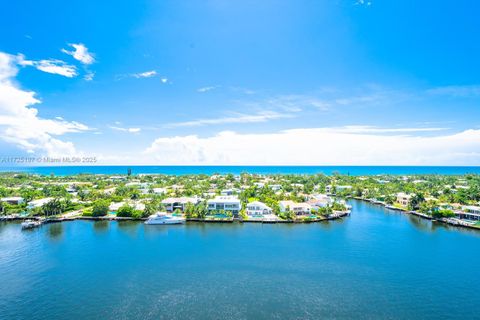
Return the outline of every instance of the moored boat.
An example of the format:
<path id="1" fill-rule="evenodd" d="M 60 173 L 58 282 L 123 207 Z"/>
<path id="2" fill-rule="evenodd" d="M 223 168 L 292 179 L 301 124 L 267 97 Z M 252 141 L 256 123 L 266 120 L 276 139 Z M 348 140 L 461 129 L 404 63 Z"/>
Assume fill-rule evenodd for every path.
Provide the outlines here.
<path id="1" fill-rule="evenodd" d="M 25 220 L 25 221 L 21 223 L 22 230 L 23 229 L 30 229 L 38 227 L 43 223 L 41 221 L 29 220 Z"/>
<path id="2" fill-rule="evenodd" d="M 158 212 L 155 214 L 150 216 L 146 222 L 145 220 L 145 224 L 150 225 L 154 225 L 173 224 L 181 224 L 185 223 L 186 219 L 184 217 L 180 216 L 176 216 L 162 212 Z"/>

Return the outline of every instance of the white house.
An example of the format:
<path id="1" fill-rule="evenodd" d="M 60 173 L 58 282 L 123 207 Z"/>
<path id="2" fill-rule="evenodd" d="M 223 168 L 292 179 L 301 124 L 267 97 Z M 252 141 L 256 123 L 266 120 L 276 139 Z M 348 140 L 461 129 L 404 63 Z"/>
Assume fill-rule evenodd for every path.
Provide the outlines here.
<path id="1" fill-rule="evenodd" d="M 199 198 L 195 197 L 181 197 L 177 198 L 171 197 L 173 198 L 167 198 L 162 201 L 162 204 L 164 204 L 167 212 L 173 212 L 177 210 L 178 209 L 179 211 L 184 212 L 185 208 L 188 203 L 193 203 L 191 204 L 196 205 L 200 200 Z"/>
<path id="2" fill-rule="evenodd" d="M 154 194 L 165 194 L 167 192 L 166 188 L 153 188 L 152 190 Z"/>
<path id="3" fill-rule="evenodd" d="M 464 211 L 456 211 L 455 213 L 457 217 L 461 219 L 474 220 L 479 221 L 480 219 L 480 206 L 463 206 L 462 209 Z"/>
<path id="4" fill-rule="evenodd" d="M 325 207 L 329 205 L 332 205 L 334 201 L 334 199 L 325 194 L 317 194 L 311 196 L 308 202 L 312 207 Z"/>
<path id="5" fill-rule="evenodd" d="M 40 207 L 47 203 L 51 202 L 54 198 L 48 197 L 50 198 L 44 198 L 30 201 L 27 205 L 27 209 L 32 209 Z"/>
<path id="6" fill-rule="evenodd" d="M 270 190 L 276 191 L 280 191 L 282 188 L 282 186 L 278 184 L 273 184 L 268 186 L 272 189 Z"/>
<path id="7" fill-rule="evenodd" d="M 235 196 L 217 196 L 213 199 L 207 200 L 207 207 L 209 212 L 222 211 L 227 211 L 232 213 L 232 215 L 238 215 L 241 209 L 241 203 L 239 199 Z"/>
<path id="8" fill-rule="evenodd" d="M 407 207 L 409 205 L 412 195 L 401 192 L 397 194 L 397 202 L 403 206 Z"/>
<path id="9" fill-rule="evenodd" d="M 306 203 L 297 203 L 293 201 L 289 200 L 285 200 L 287 201 L 280 201 L 279 203 L 280 211 L 283 212 L 287 211 L 287 207 L 290 211 L 292 211 L 297 215 L 305 215 L 310 214 L 312 207 L 310 204 Z"/>
<path id="10" fill-rule="evenodd" d="M 258 201 L 254 201 L 247 204 L 246 211 L 247 215 L 251 216 L 254 215 L 261 215 L 270 214 L 272 213 L 272 209 L 262 202 Z"/>
<path id="11" fill-rule="evenodd" d="M 256 182 L 252 184 L 254 185 L 254 186 L 260 189 L 261 187 L 262 189 L 265 185 L 265 183 L 261 182 Z"/>
<path id="12" fill-rule="evenodd" d="M 230 189 L 225 189 L 221 191 L 221 195 L 224 196 L 231 196 L 235 194 L 237 194 L 241 191 L 240 190 L 236 188 L 232 188 Z"/>
<path id="13" fill-rule="evenodd" d="M 13 205 L 18 205 L 23 203 L 24 202 L 24 198 L 20 197 L 5 197 L 0 199 L 0 202 L 4 202 Z"/>

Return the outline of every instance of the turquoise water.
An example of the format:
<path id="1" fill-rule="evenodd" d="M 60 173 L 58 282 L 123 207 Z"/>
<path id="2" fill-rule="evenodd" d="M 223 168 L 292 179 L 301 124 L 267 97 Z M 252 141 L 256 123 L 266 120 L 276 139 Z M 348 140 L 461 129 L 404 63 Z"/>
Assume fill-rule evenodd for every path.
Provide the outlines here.
<path id="1" fill-rule="evenodd" d="M 352 216 L 343 220 L 312 224 L 190 224 L 154 227 L 134 222 L 99 222 L 79 221 L 45 225 L 36 230 L 21 231 L 19 223 L 0 223 L 0 318 L 5 319 L 307 319 L 479 319 L 480 257 L 478 253 L 480 232 L 445 226 L 364 203 L 353 201 Z"/>
<path id="2" fill-rule="evenodd" d="M 52 173 L 56 175 L 67 175 L 84 173 L 103 174 L 127 174 L 129 167 L 133 174 L 170 174 L 174 175 L 197 174 L 212 174 L 216 173 L 225 174 L 230 173 L 238 175 L 244 172 L 259 174 L 316 174 L 321 173 L 329 175 L 335 173 L 355 175 L 386 174 L 458 174 L 473 173 L 480 174 L 480 166 L 468 167 L 436 166 L 61 166 L 55 167 L 0 167 L 0 172 L 12 171 L 21 172 L 27 172 L 48 175 Z"/>

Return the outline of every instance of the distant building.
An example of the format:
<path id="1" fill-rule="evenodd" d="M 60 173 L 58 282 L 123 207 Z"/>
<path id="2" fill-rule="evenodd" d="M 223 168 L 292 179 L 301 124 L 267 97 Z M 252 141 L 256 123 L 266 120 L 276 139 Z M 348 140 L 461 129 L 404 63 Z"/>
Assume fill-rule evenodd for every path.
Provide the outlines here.
<path id="1" fill-rule="evenodd" d="M 20 197 L 5 197 L 0 199 L 0 202 L 4 202 L 13 205 L 18 205 L 24 203 L 24 198 Z"/>
<path id="2" fill-rule="evenodd" d="M 403 206 L 406 207 L 409 205 L 412 195 L 401 192 L 397 194 L 397 202 Z"/>
<path id="3" fill-rule="evenodd" d="M 32 209 L 40 207 L 52 201 L 55 198 L 48 197 L 50 198 L 44 198 L 35 200 L 28 202 L 27 207 L 27 209 Z"/>
<path id="4" fill-rule="evenodd" d="M 209 212 L 222 211 L 226 211 L 232 213 L 232 215 L 237 216 L 239 213 L 241 209 L 241 203 L 239 199 L 235 196 L 217 196 L 213 199 L 207 200 L 207 207 Z"/>
<path id="5" fill-rule="evenodd" d="M 253 183 L 254 186 L 260 189 L 264 187 L 265 185 L 265 183 L 261 182 L 257 182 Z"/>
<path id="6" fill-rule="evenodd" d="M 272 213 L 272 209 L 262 202 L 258 201 L 255 201 L 248 203 L 246 209 L 246 214 L 250 216 L 255 215 L 263 215 L 270 214 Z"/>
<path id="7" fill-rule="evenodd" d="M 152 190 L 154 194 L 165 194 L 167 190 L 164 188 L 153 188 Z"/>
<path id="8" fill-rule="evenodd" d="M 313 207 L 326 207 L 329 205 L 333 204 L 334 200 L 329 196 L 325 194 L 315 194 L 317 195 L 310 196 L 310 198 L 307 203 L 311 205 Z"/>
<path id="9" fill-rule="evenodd" d="M 286 212 L 287 210 L 288 209 L 293 212 L 297 215 L 307 215 L 311 213 L 312 206 L 310 204 L 306 203 L 297 203 L 293 201 L 289 200 L 285 200 L 287 201 L 281 201 L 279 202 L 280 212 Z"/>
<path id="10" fill-rule="evenodd" d="M 232 189 L 226 189 L 221 191 L 221 195 L 224 196 L 231 196 L 235 194 L 238 194 L 239 192 L 239 190 L 235 188 L 230 188 Z"/>
<path id="11" fill-rule="evenodd" d="M 282 188 L 282 186 L 278 184 L 273 184 L 268 186 L 272 189 L 270 190 L 276 191 L 280 191 Z"/>
<path id="12" fill-rule="evenodd" d="M 336 185 L 338 186 L 327 185 L 325 189 L 327 194 L 335 194 L 338 192 L 344 191 L 347 190 L 352 189 L 353 187 L 349 185 Z"/>
<path id="13" fill-rule="evenodd" d="M 197 203 L 201 200 L 199 198 L 193 197 L 181 197 L 177 198 L 167 198 L 162 201 L 162 202 L 165 206 L 166 211 L 170 213 L 175 211 L 178 210 L 184 213 L 185 209 L 185 208 L 188 203 L 192 203 L 194 205 L 199 204 Z"/>
<path id="14" fill-rule="evenodd" d="M 480 206 L 463 206 L 461 211 L 457 211 L 455 212 L 456 216 L 460 219 L 472 220 L 476 221 L 480 221 Z"/>

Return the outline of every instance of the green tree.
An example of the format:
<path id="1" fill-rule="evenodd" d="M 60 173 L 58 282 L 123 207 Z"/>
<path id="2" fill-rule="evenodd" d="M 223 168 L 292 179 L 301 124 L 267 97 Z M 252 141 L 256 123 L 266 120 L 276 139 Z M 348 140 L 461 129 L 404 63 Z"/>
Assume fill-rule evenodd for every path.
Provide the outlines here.
<path id="1" fill-rule="evenodd" d="M 43 215 L 47 216 L 58 215 L 62 213 L 64 209 L 65 205 L 62 201 L 56 198 L 55 198 L 42 206 L 40 211 Z"/>
<path id="2" fill-rule="evenodd" d="M 96 217 L 100 216 L 104 216 L 108 214 L 109 208 L 109 201 L 105 200 L 96 200 L 93 204 L 92 212 L 92 216 Z"/>
<path id="3" fill-rule="evenodd" d="M 127 204 L 124 204 L 118 209 L 117 214 L 118 217 L 132 217 L 134 212 L 134 208 L 131 206 Z"/>

